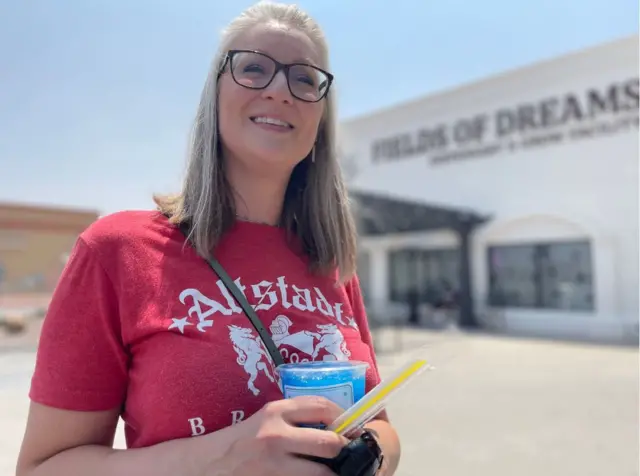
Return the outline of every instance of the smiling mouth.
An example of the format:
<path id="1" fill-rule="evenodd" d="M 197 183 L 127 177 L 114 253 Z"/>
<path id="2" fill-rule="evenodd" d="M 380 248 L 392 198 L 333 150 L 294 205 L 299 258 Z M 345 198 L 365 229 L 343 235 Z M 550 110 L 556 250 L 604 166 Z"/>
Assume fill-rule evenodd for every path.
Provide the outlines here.
<path id="1" fill-rule="evenodd" d="M 294 129 L 294 126 L 284 121 L 277 119 L 268 117 L 260 116 L 249 117 L 251 121 L 257 124 L 264 124 L 283 128 L 284 129 Z"/>

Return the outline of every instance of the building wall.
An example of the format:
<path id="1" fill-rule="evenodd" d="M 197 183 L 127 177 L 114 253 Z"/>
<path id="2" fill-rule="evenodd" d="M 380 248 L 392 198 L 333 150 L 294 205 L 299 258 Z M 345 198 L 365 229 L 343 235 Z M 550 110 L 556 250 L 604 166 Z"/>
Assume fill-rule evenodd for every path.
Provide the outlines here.
<path id="1" fill-rule="evenodd" d="M 554 329 L 567 333 L 616 333 L 638 321 L 638 239 L 638 35 L 538 64 L 343 123 L 341 131 L 342 147 L 351 170 L 357 170 L 350 184 L 355 188 L 386 193 L 430 203 L 452 205 L 491 215 L 492 220 L 475 234 L 473 245 L 474 296 L 478 303 L 485 303 L 488 285 L 486 249 L 488 245 L 583 237 L 591 240 L 595 272 L 596 310 L 589 313 L 507 310 L 509 326 L 535 331 Z M 520 131 L 507 127 L 519 113 L 525 127 Z M 371 281 L 381 283 L 385 278 L 375 277 Z M 578 107 L 583 117 L 576 117 Z"/>
<path id="2" fill-rule="evenodd" d="M 25 206 L 10 204 L 0 204 L 0 292 L 7 294 L 33 292 L 50 292 L 55 285 L 70 252 L 79 234 L 90 224 L 98 218 L 98 213 L 92 212 Z"/>

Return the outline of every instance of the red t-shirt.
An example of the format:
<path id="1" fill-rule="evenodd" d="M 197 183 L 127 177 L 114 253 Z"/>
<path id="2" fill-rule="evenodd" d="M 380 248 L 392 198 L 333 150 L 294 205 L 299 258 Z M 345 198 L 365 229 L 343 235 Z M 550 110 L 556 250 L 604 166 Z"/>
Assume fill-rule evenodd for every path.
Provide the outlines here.
<path id="1" fill-rule="evenodd" d="M 142 447 L 173 439 L 209 433 L 245 420 L 268 402 L 283 398 L 273 364 L 251 323 L 207 263 L 185 241 L 183 234 L 158 212 L 120 212 L 98 220 L 80 236 L 58 284 L 43 325 L 30 394 L 32 401 L 53 407 L 81 411 L 99 411 L 121 407 L 128 447 Z M 271 334 L 286 362 L 313 360 L 359 360 L 368 362 L 367 391 L 380 382 L 357 278 L 339 287 L 334 279 L 309 274 L 307 260 L 288 247 L 283 229 L 239 221 L 224 237 L 216 251 L 216 257 L 247 298 Z"/>

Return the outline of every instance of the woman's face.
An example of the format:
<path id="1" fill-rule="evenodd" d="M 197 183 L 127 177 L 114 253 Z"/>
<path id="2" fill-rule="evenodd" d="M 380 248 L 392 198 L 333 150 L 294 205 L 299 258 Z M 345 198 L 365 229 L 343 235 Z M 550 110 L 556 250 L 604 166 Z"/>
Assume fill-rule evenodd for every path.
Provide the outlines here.
<path id="1" fill-rule="evenodd" d="M 279 71 L 266 89 L 249 89 L 236 83 L 231 75 L 229 61 L 219 81 L 219 107 L 218 114 L 220 134 L 226 160 L 239 161 L 244 167 L 261 169 L 274 172 L 290 171 L 310 153 L 316 139 L 325 104 L 324 100 L 314 103 L 301 101 L 291 94 L 284 71 Z M 320 53 L 310 39 L 300 31 L 264 25 L 256 27 L 243 35 L 232 45 L 230 49 L 259 51 L 281 63 L 306 63 L 320 67 Z M 248 61 L 244 64 L 239 56 L 234 62 L 234 69 L 258 75 L 263 66 Z"/>

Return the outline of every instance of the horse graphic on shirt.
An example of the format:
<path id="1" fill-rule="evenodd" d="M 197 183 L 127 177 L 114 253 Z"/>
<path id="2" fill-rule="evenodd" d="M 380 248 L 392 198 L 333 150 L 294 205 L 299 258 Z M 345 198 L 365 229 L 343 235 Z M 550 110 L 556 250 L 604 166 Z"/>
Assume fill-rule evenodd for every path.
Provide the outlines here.
<path id="1" fill-rule="evenodd" d="M 270 329 L 272 333 L 274 341 L 279 348 L 285 344 L 299 350 L 301 353 L 309 356 L 309 358 L 301 358 L 295 354 L 291 354 L 290 358 L 291 362 L 305 362 L 311 360 L 316 360 L 319 355 L 320 351 L 324 349 L 328 353 L 321 359 L 325 361 L 342 360 L 348 360 L 351 354 L 347 348 L 344 336 L 337 325 L 331 323 L 316 325 L 317 332 L 305 330 L 299 331 L 291 334 L 289 328 L 294 324 L 286 315 L 278 315 L 271 324 Z M 285 348 L 280 351 L 286 359 L 288 353 Z"/>
<path id="2" fill-rule="evenodd" d="M 347 347 L 344 336 L 336 324 L 316 324 L 317 331 L 306 330 L 290 333 L 290 329 L 293 325 L 291 319 L 284 315 L 278 315 L 271 323 L 270 328 L 273 340 L 284 359 L 293 363 L 317 360 L 322 350 L 327 353 L 321 357 L 325 361 L 341 361 L 348 360 L 351 354 Z M 229 334 L 234 349 L 237 355 L 237 363 L 242 366 L 249 377 L 248 388 L 255 396 L 259 395 L 260 391 L 255 384 L 260 372 L 264 373 L 271 382 L 277 382 L 280 386 L 280 379 L 261 339 L 255 336 L 252 329 L 233 325 L 229 325 Z M 294 352 L 289 355 L 288 347 L 298 350 L 303 357 Z"/>
<path id="3" fill-rule="evenodd" d="M 270 358 L 260 338 L 253 335 L 252 329 L 239 327 L 234 325 L 229 325 L 229 335 L 237 356 L 236 362 L 243 367 L 245 371 L 250 377 L 247 384 L 250 391 L 256 396 L 260 395 L 260 391 L 254 384 L 260 372 L 264 373 L 271 382 L 275 382 L 275 378 L 271 375 L 271 371 L 265 361 L 269 362 Z"/>
<path id="4" fill-rule="evenodd" d="M 314 361 L 317 358 L 320 350 L 325 349 L 327 353 L 323 358 L 324 361 L 339 361 L 348 360 L 351 354 L 346 345 L 344 336 L 335 324 L 326 324 L 322 325 L 317 325 L 320 335 L 319 340 L 311 356 Z"/>

